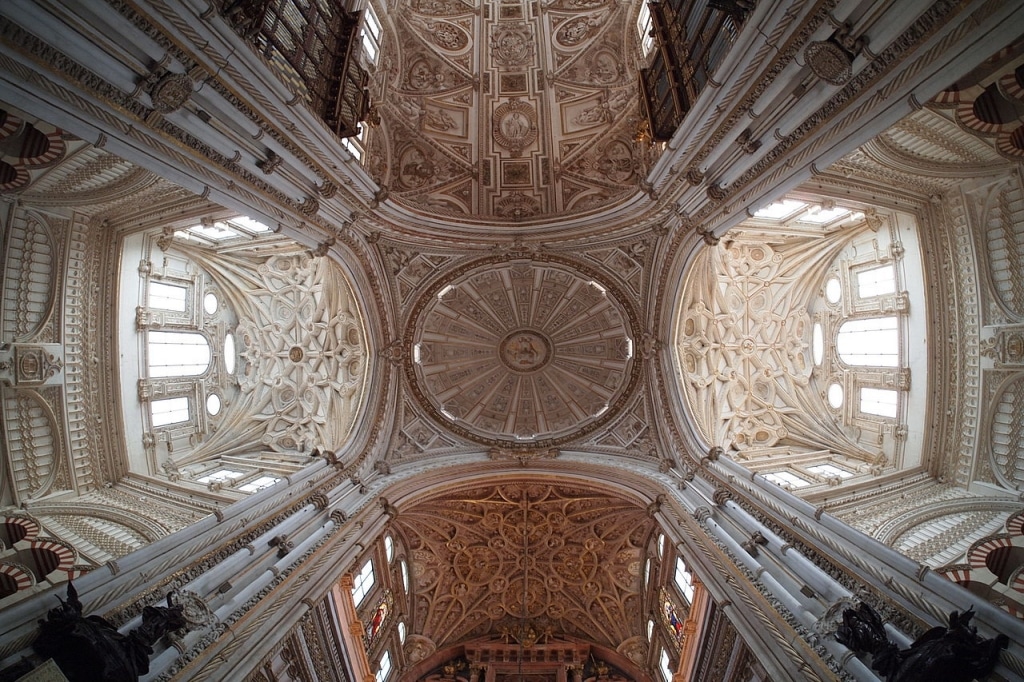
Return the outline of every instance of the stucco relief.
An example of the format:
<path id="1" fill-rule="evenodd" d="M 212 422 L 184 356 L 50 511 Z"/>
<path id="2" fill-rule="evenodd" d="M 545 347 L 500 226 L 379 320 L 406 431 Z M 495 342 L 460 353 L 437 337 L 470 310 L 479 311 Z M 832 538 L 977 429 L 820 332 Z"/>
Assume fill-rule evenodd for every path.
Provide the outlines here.
<path id="1" fill-rule="evenodd" d="M 517 99 L 513 99 L 508 102 L 501 104 L 495 109 L 492 121 L 492 137 L 497 145 L 509 150 L 513 157 L 519 156 L 522 151 L 537 139 L 537 113 L 532 105 Z"/>
<path id="2" fill-rule="evenodd" d="M 849 454 L 872 462 L 882 456 L 855 442 L 829 415 L 811 385 L 811 320 L 808 309 L 814 290 L 806 284 L 823 278 L 825 268 L 847 243 L 840 239 L 826 247 L 816 241 L 804 243 L 800 240 L 773 246 L 753 238 L 737 238 L 701 252 L 694 265 L 681 302 L 676 353 L 691 414 L 709 442 L 741 451 L 791 444 L 835 449 L 842 443 Z"/>
<path id="3" fill-rule="evenodd" d="M 403 510 L 394 523 L 410 550 L 417 602 L 411 629 L 441 648 L 494 630 L 521 617 L 525 609 L 527 618 L 547 618 L 557 630 L 614 648 L 629 640 L 640 605 L 642 550 L 655 523 L 641 506 L 586 487 L 556 486 L 525 480 L 456 491 Z"/>
<path id="4" fill-rule="evenodd" d="M 392 25 L 398 38 L 397 53 L 383 72 L 382 94 L 375 106 L 381 117 L 380 134 L 371 137 L 367 166 L 378 181 L 391 189 L 389 198 L 418 213 L 492 220 L 497 224 L 539 220 L 553 214 L 601 209 L 636 193 L 647 160 L 634 155 L 631 140 L 635 127 L 636 71 L 627 49 L 632 39 L 629 8 L 600 0 L 558 0 L 526 13 L 521 6 L 505 5 L 490 9 L 448 0 L 404 0 L 383 19 Z M 536 43 L 540 35 L 555 35 L 551 50 L 537 52 Z M 563 140 L 571 139 L 573 152 L 560 156 Z M 561 172 L 585 154 L 588 161 Z"/>
<path id="5" fill-rule="evenodd" d="M 490 53 L 493 64 L 498 67 L 520 67 L 531 64 L 534 59 L 534 40 L 532 28 L 527 23 L 498 23 L 492 27 L 490 39 Z"/>
<path id="6" fill-rule="evenodd" d="M 428 413 L 458 435 L 487 444 L 513 448 L 555 445 L 588 431 L 623 408 L 639 368 L 633 360 L 632 320 L 614 291 L 567 263 L 512 261 L 485 262 L 435 287 L 421 298 L 412 314 L 413 326 L 407 333 L 409 352 L 405 367 L 414 392 Z"/>

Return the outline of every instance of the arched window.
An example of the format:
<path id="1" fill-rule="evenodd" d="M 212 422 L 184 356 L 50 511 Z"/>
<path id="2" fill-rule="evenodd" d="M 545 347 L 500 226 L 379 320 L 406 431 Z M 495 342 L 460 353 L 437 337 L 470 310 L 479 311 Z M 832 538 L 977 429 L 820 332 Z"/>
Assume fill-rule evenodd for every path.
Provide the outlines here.
<path id="1" fill-rule="evenodd" d="M 209 369 L 211 357 L 210 344 L 202 334 L 191 332 L 163 332 L 153 331 L 148 334 L 147 345 L 149 377 L 196 376 L 204 373 Z"/>
<path id="2" fill-rule="evenodd" d="M 899 353 L 899 340 L 896 316 L 847 320 L 840 326 L 837 337 L 837 351 L 841 360 L 848 365 L 861 366 L 898 367 Z"/>
<path id="3" fill-rule="evenodd" d="M 389 534 L 384 537 L 384 543 L 386 559 L 390 563 L 394 556 L 394 544 L 393 540 Z"/>

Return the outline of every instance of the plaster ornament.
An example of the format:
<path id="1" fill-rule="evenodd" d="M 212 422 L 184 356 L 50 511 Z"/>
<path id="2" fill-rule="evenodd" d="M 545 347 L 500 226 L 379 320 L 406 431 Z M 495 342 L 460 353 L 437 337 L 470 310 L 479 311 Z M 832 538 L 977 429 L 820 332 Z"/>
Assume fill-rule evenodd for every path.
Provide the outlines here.
<path id="1" fill-rule="evenodd" d="M 156 111 L 165 114 L 172 113 L 180 109 L 192 95 L 194 86 L 190 78 L 184 74 L 166 74 L 152 87 L 151 96 L 153 107 Z"/>
<path id="2" fill-rule="evenodd" d="M 519 156 L 524 148 L 533 143 L 537 137 L 537 113 L 532 105 L 517 99 L 513 99 L 508 102 L 502 104 L 497 107 L 492 118 L 492 136 L 496 144 L 510 150 L 513 157 Z"/>

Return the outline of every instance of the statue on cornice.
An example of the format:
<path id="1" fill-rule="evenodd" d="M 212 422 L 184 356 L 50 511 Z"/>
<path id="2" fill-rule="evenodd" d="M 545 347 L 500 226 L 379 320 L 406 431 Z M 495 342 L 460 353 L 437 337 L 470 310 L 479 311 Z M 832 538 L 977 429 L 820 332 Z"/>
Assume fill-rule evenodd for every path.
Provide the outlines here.
<path id="1" fill-rule="evenodd" d="M 145 606 L 142 615 L 142 624 L 126 634 L 121 634 L 112 623 L 97 615 L 82 616 L 83 608 L 73 584 L 68 582 L 67 599 L 48 612 L 47 619 L 40 621 L 40 634 L 32 647 L 42 658 L 52 658 L 70 682 L 133 682 L 149 671 L 149 658 L 153 652 L 153 645 L 166 634 L 185 627 L 187 623 L 181 605 L 172 605 L 168 594 L 167 606 Z"/>
<path id="2" fill-rule="evenodd" d="M 991 639 L 982 639 L 970 622 L 974 615 L 973 608 L 961 613 L 955 610 L 950 614 L 948 626 L 938 626 L 929 630 L 915 641 L 909 649 L 901 649 L 889 640 L 881 616 L 868 605 L 862 602 L 857 609 L 845 609 L 842 622 L 835 635 L 836 640 L 859 655 L 867 653 L 872 655 L 872 667 L 886 678 L 886 682 L 930 682 L 936 680 L 947 682 L 968 682 L 986 677 L 998 663 L 999 651 L 1007 647 L 1008 639 L 1003 633 Z"/>

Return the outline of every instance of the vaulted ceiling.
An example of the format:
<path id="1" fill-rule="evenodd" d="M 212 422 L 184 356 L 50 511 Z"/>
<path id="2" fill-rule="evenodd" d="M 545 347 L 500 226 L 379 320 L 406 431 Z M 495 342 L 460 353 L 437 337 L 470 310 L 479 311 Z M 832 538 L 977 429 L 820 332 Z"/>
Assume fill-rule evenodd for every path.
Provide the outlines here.
<path id="1" fill-rule="evenodd" d="M 390 188 L 391 199 L 415 213 L 451 220 L 488 221 L 508 225 L 518 221 L 548 219 L 600 209 L 633 194 L 646 171 L 633 141 L 639 122 L 636 61 L 639 57 L 631 5 L 603 0 L 559 0 L 541 3 L 466 3 L 459 0 L 404 0 L 388 13 L 383 70 L 389 82 L 374 105 L 381 122 L 371 133 L 367 167 L 379 183 Z"/>

